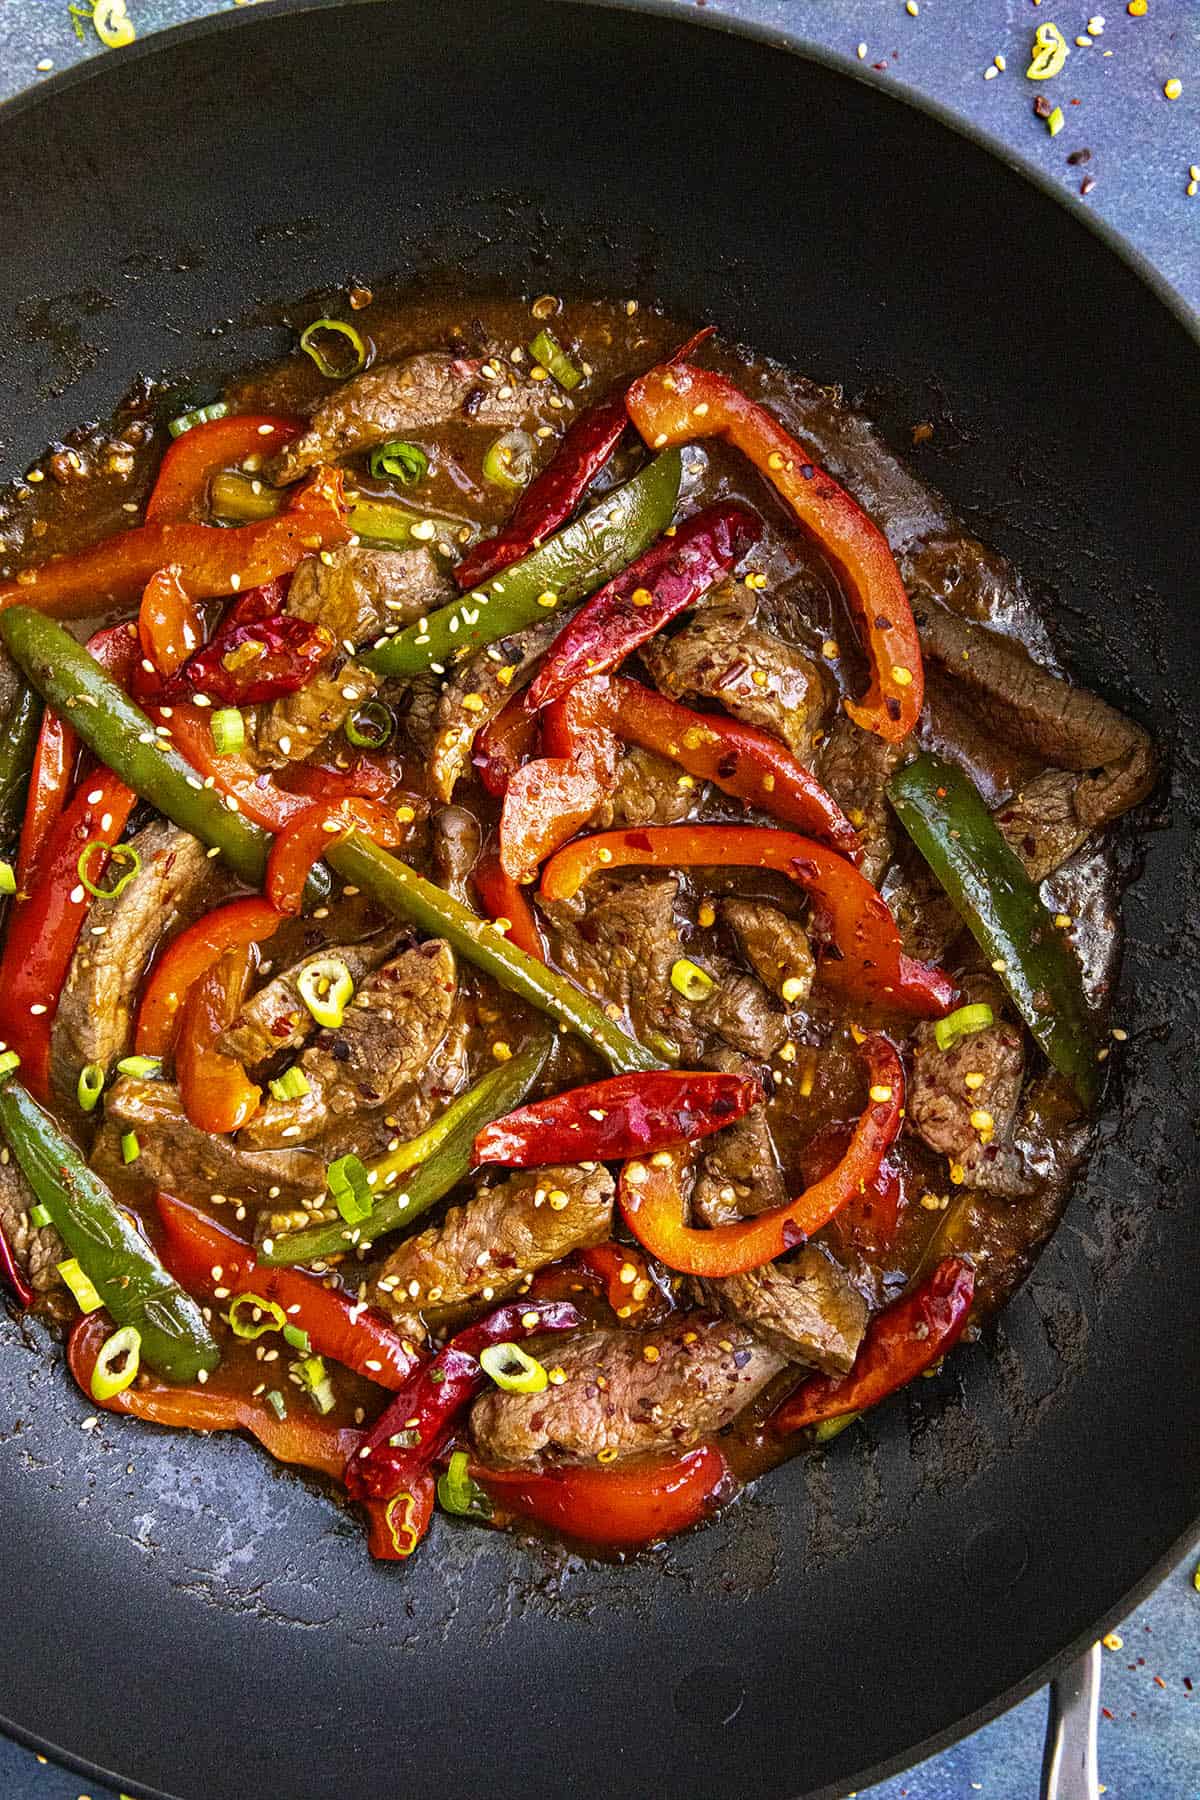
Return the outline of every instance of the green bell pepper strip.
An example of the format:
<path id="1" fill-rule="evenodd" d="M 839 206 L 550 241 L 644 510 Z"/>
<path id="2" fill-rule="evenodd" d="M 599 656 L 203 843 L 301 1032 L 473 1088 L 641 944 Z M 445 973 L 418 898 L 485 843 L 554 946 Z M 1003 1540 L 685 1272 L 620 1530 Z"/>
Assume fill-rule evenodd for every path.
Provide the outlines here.
<path id="1" fill-rule="evenodd" d="M 28 780 L 36 746 L 42 709 L 38 695 L 26 682 L 22 682 L 3 725 L 0 735 L 0 846 L 14 837 L 21 824 Z"/>
<path id="2" fill-rule="evenodd" d="M 375 1200 L 370 1215 L 352 1227 L 340 1218 L 263 1241 L 256 1251 L 257 1262 L 274 1266 L 318 1262 L 372 1244 L 377 1238 L 407 1226 L 449 1192 L 474 1167 L 473 1144 L 478 1131 L 522 1102 L 531 1090 L 549 1055 L 553 1036 L 544 1029 L 507 1062 L 495 1068 L 454 1101 L 426 1131 L 371 1164 L 367 1170 Z M 401 1175 L 419 1163 L 415 1176 L 401 1191 L 396 1186 Z"/>
<path id="3" fill-rule="evenodd" d="M 20 1082 L 10 1078 L 0 1086 L 0 1128 L 38 1199 L 118 1326 L 133 1325 L 140 1331 L 142 1357 L 149 1366 L 171 1380 L 188 1383 L 217 1366 L 221 1355 L 196 1302 L 165 1270 L 148 1241 L 134 1228 L 103 1181 L 90 1169 L 77 1148 Z"/>
<path id="4" fill-rule="evenodd" d="M 381 543 L 410 547 L 420 542 L 453 545 L 456 551 L 462 547 L 464 535 L 472 535 L 462 520 L 430 516 L 404 503 L 347 489 L 346 496 L 349 506 L 346 523 L 357 536 Z M 211 512 L 217 519 L 250 522 L 271 518 L 282 510 L 291 490 L 275 488 L 239 471 L 225 471 L 213 477 L 209 491 Z"/>
<path id="5" fill-rule="evenodd" d="M 888 784 L 888 794 L 897 816 L 975 938 L 1052 1067 L 1071 1081 L 1084 1105 L 1092 1105 L 1099 1089 L 1096 1030 L 1086 1002 L 1080 965 L 1039 896 L 1038 889 L 998 829 L 976 787 L 957 765 L 927 752 L 897 771 Z"/>
<path id="6" fill-rule="evenodd" d="M 495 926 L 359 833 L 353 832 L 327 850 L 325 858 L 344 882 L 356 886 L 379 904 L 427 934 L 444 938 L 459 954 L 496 980 L 499 985 L 551 1016 L 591 1044 L 617 1074 L 663 1068 L 665 1063 L 621 1028 L 573 982 L 513 945 Z"/>
<path id="7" fill-rule="evenodd" d="M 91 655 L 58 622 L 30 608 L 14 606 L 0 612 L 0 640 L 47 705 L 72 725 L 82 740 L 112 772 L 171 821 L 221 853 L 232 870 L 250 885 L 261 888 L 272 839 L 268 833 L 228 807 L 219 792 L 206 786 L 169 739 L 158 736 L 151 721 Z M 310 902 L 328 897 L 330 884 L 327 871 L 317 864 L 306 890 Z"/>
<path id="8" fill-rule="evenodd" d="M 511 564 L 482 588 L 471 591 L 393 636 L 384 638 L 356 660 L 379 676 L 411 675 L 458 659 L 463 655 L 544 618 L 555 609 L 585 597 L 637 558 L 670 524 L 678 498 L 682 469 L 678 450 L 662 454 L 518 562 Z"/>

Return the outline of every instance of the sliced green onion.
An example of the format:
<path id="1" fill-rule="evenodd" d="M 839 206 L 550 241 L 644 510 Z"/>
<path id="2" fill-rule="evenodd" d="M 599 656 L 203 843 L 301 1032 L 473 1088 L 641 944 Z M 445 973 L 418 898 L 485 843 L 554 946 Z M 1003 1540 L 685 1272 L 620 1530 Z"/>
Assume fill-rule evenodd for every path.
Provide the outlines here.
<path id="1" fill-rule="evenodd" d="M 323 318 L 312 322 L 300 336 L 300 346 L 315 364 L 322 375 L 330 379 L 341 380 L 359 372 L 366 366 L 368 355 L 367 348 L 360 334 L 348 323 L 333 319 Z M 329 361 L 317 339 L 320 333 L 328 333 L 346 340 L 352 350 L 354 359 L 352 363 L 343 362 L 341 367 Z"/>
<path id="2" fill-rule="evenodd" d="M 227 416 L 229 409 L 225 402 L 219 401 L 190 410 L 168 422 L 168 429 L 171 436 L 177 438 L 195 426 L 221 419 Z"/>
<path id="3" fill-rule="evenodd" d="M 140 1145 L 136 1132 L 130 1130 L 122 1135 L 120 1142 L 123 1164 L 130 1165 L 140 1157 Z"/>
<path id="4" fill-rule="evenodd" d="M 536 362 L 545 367 L 558 384 L 569 391 L 577 387 L 583 378 L 583 373 L 566 353 L 553 334 L 544 327 L 527 346 Z"/>
<path id="5" fill-rule="evenodd" d="M 546 1368 L 516 1343 L 488 1345 L 479 1355 L 480 1365 L 497 1386 L 508 1392 L 533 1393 L 542 1391 L 549 1384 Z"/>
<path id="6" fill-rule="evenodd" d="M 671 985 L 688 1000 L 697 1002 L 707 998 L 714 986 L 713 977 L 689 958 L 679 958 L 673 964 L 670 971 Z"/>
<path id="7" fill-rule="evenodd" d="M 126 1056 L 119 1060 L 116 1067 L 118 1073 L 137 1079 L 147 1080 L 155 1078 L 161 1074 L 163 1058 L 159 1056 L 139 1055 Z"/>
<path id="8" fill-rule="evenodd" d="M 283 1325 L 283 1336 L 286 1343 L 304 1356 L 309 1356 L 311 1352 L 311 1341 L 307 1331 L 289 1322 Z"/>
<path id="9" fill-rule="evenodd" d="M 280 1076 L 269 1081 L 269 1089 L 274 1098 L 282 1102 L 303 1098 L 311 1092 L 310 1084 L 299 1065 L 293 1065 Z"/>
<path id="10" fill-rule="evenodd" d="M 418 1447 L 421 1441 L 420 1431 L 414 1427 L 406 1427 L 391 1435 L 388 1440 L 389 1446 L 395 1448 L 414 1449 Z"/>
<path id="11" fill-rule="evenodd" d="M 234 706 L 212 712 L 210 727 L 214 749 L 219 754 L 236 754 L 244 748 L 246 736 L 244 719 L 240 710 Z"/>
<path id="12" fill-rule="evenodd" d="M 345 963 L 335 956 L 321 958 L 307 965 L 298 977 L 297 987 L 304 1004 L 317 1024 L 326 1029 L 337 1029 L 344 1023 L 344 1011 L 354 994 L 353 978 Z"/>
<path id="13" fill-rule="evenodd" d="M 11 895 L 16 893 L 17 887 L 15 872 L 12 864 L 5 860 L 0 860 L 0 895 Z"/>
<path id="14" fill-rule="evenodd" d="M 451 1456 L 446 1469 L 438 1479 L 437 1494 L 439 1504 L 445 1512 L 464 1516 L 490 1517 L 493 1509 L 488 1495 L 469 1474 L 469 1457 L 465 1451 L 456 1451 Z"/>
<path id="15" fill-rule="evenodd" d="M 296 1372 L 301 1384 L 305 1388 L 317 1409 L 322 1415 L 329 1414 L 336 1402 L 332 1386 L 324 1360 L 319 1356 L 309 1356 L 296 1365 Z"/>
<path id="16" fill-rule="evenodd" d="M 285 1328 L 287 1321 L 286 1314 L 280 1305 L 254 1293 L 238 1294 L 229 1307 L 228 1321 L 236 1337 L 245 1340 L 254 1340 L 268 1332 Z"/>
<path id="17" fill-rule="evenodd" d="M 483 473 L 486 479 L 494 484 L 510 490 L 518 490 L 527 485 L 533 472 L 534 460 L 534 440 L 525 431 L 513 430 L 503 434 L 490 445 L 483 460 Z"/>
<path id="18" fill-rule="evenodd" d="M 28 1216 L 31 1225 L 38 1229 L 42 1229 L 51 1223 L 51 1216 L 47 1208 L 40 1202 L 29 1209 Z"/>
<path id="19" fill-rule="evenodd" d="M 990 1005 L 983 1003 L 975 1003 L 962 1006 L 942 1019 L 936 1021 L 934 1027 L 935 1040 L 939 1050 L 947 1052 L 958 1039 L 992 1026 L 994 1022 L 994 1013 Z"/>
<path id="20" fill-rule="evenodd" d="M 99 899 L 113 899 L 119 896 L 139 874 L 141 866 L 140 854 L 132 845 L 126 844 L 111 845 L 103 840 L 90 840 L 84 847 L 77 860 L 77 870 L 80 881 L 89 894 Z M 129 865 L 126 873 L 120 877 L 111 889 L 104 889 L 92 881 L 87 872 L 88 865 L 93 855 L 98 852 L 110 856 L 115 863 L 124 863 Z"/>
<path id="21" fill-rule="evenodd" d="M 371 700 L 359 707 L 347 717 L 344 726 L 345 737 L 356 748 L 380 749 L 388 743 L 395 731 L 395 720 L 390 708 L 381 701 Z"/>
<path id="22" fill-rule="evenodd" d="M 140 1369 L 141 1334 L 137 1327 L 127 1324 L 110 1335 L 101 1348 L 90 1378 L 91 1396 L 102 1405 L 131 1386 Z"/>
<path id="23" fill-rule="evenodd" d="M 362 1161 L 355 1154 L 346 1154 L 330 1164 L 326 1171 L 326 1181 L 329 1192 L 346 1224 L 355 1225 L 368 1217 L 373 1209 L 373 1196 L 368 1172 Z"/>
<path id="24" fill-rule="evenodd" d="M 269 1390 L 264 1397 L 280 1421 L 287 1417 L 287 1409 L 284 1395 L 278 1390 Z"/>
<path id="25" fill-rule="evenodd" d="M 88 1315 L 103 1306 L 102 1298 L 76 1258 L 70 1258 L 57 1265 L 58 1271 L 74 1297 L 81 1312 Z"/>
<path id="26" fill-rule="evenodd" d="M 860 1418 L 861 1412 L 855 1411 L 822 1420 L 814 1428 L 814 1438 L 817 1443 L 823 1444 L 834 1439 Z"/>
<path id="27" fill-rule="evenodd" d="M 420 481 L 428 472 L 429 460 L 426 454 L 418 445 L 404 441 L 393 441 L 378 447 L 370 452 L 368 463 L 370 474 L 377 479 L 389 476 L 400 480 L 403 485 L 412 485 Z"/>
<path id="28" fill-rule="evenodd" d="M 86 1113 L 93 1111 L 99 1101 L 105 1085 L 106 1073 L 103 1065 L 93 1061 L 82 1068 L 77 1079 L 76 1097 L 81 1110 Z"/>
<path id="29" fill-rule="evenodd" d="M 0 1079 L 12 1074 L 20 1065 L 21 1060 L 19 1054 L 10 1050 L 0 1053 Z"/>

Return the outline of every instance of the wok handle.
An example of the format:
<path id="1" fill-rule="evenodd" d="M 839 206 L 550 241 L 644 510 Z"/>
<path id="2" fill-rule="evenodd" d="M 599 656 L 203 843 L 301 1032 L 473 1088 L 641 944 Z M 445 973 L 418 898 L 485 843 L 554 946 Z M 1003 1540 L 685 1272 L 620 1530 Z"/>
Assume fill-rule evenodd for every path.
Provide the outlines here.
<path id="1" fill-rule="evenodd" d="M 1096 1800 L 1099 1790 L 1098 1755 L 1098 1728 L 1101 1676 L 1101 1651 L 1098 1643 L 1051 1682 L 1042 1774 L 1042 1800 Z"/>

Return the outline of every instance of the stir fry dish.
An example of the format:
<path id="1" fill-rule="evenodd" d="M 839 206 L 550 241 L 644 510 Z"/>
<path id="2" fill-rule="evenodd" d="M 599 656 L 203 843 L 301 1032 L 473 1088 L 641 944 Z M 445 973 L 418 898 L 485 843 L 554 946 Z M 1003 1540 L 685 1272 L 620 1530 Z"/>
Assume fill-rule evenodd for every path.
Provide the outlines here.
<path id="1" fill-rule="evenodd" d="M 112 424 L 73 432 L 0 501 L 0 887 L 3 891 L 0 1254 L 12 1302 L 61 1325 L 84 1404 L 183 1431 L 251 1433 L 272 1457 L 316 1472 L 362 1514 L 375 1557 L 412 1555 L 437 1511 L 618 1555 L 692 1527 L 785 1457 L 811 1453 L 941 1362 L 1015 1292 L 1059 1218 L 1103 1093 L 1120 895 L 1108 828 L 1149 794 L 1156 762 L 1145 731 L 1063 674 L 1034 596 L 834 389 L 631 302 L 385 300 L 359 288 L 304 330 L 291 356 L 209 393 L 141 387 Z"/>

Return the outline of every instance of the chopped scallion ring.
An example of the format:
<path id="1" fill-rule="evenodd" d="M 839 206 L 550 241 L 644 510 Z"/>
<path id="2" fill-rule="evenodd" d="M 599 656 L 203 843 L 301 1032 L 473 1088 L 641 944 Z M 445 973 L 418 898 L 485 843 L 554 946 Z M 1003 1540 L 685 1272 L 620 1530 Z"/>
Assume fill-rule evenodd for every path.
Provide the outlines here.
<path id="1" fill-rule="evenodd" d="M 28 1216 L 31 1225 L 38 1229 L 42 1229 L 51 1224 L 51 1216 L 47 1208 L 40 1202 L 29 1209 Z"/>
<path id="2" fill-rule="evenodd" d="M 429 458 L 418 445 L 404 441 L 393 441 L 379 446 L 370 452 L 368 463 L 370 475 L 377 479 L 389 476 L 399 480 L 404 486 L 413 485 L 423 479 L 429 468 Z"/>
<path id="3" fill-rule="evenodd" d="M 344 1010 L 354 995 L 354 982 L 347 965 L 335 956 L 321 958 L 307 965 L 298 976 L 297 986 L 301 997 L 310 1014 L 318 1025 L 326 1029 L 337 1029 L 344 1023 Z"/>
<path id="4" fill-rule="evenodd" d="M 277 1389 L 268 1391 L 264 1397 L 280 1421 L 287 1417 L 287 1409 L 285 1399 L 282 1393 Z"/>
<path id="5" fill-rule="evenodd" d="M 488 448 L 482 465 L 485 478 L 494 484 L 510 490 L 518 490 L 527 485 L 533 472 L 535 442 L 525 431 L 511 430 L 498 437 Z"/>
<path id="6" fill-rule="evenodd" d="M 361 1159 L 351 1153 L 334 1160 L 326 1170 L 327 1188 L 343 1219 L 350 1225 L 358 1224 L 368 1217 L 373 1209 L 373 1199 L 368 1172 Z"/>
<path id="7" fill-rule="evenodd" d="M 131 1130 L 123 1134 L 120 1141 L 123 1164 L 130 1165 L 140 1157 L 140 1144 L 136 1132 Z"/>
<path id="8" fill-rule="evenodd" d="M 330 1378 L 323 1358 L 319 1356 L 309 1356 L 296 1365 L 296 1373 L 301 1384 L 308 1393 L 319 1413 L 325 1415 L 332 1411 L 336 1401 Z"/>
<path id="9" fill-rule="evenodd" d="M 16 874 L 12 864 L 5 860 L 0 860 L 0 895 L 14 895 L 17 890 Z"/>
<path id="10" fill-rule="evenodd" d="M 307 1331 L 291 1323 L 286 1323 L 283 1327 L 283 1335 L 286 1343 L 305 1357 L 311 1354 L 311 1342 Z"/>
<path id="11" fill-rule="evenodd" d="M 5 1078 L 19 1068 L 21 1059 L 18 1053 L 10 1050 L 0 1053 L 0 1079 Z"/>
<path id="12" fill-rule="evenodd" d="M 548 1386 L 548 1375 L 544 1366 L 516 1343 L 502 1343 L 488 1346 L 481 1351 L 479 1359 L 481 1367 L 497 1386 L 506 1391 L 524 1393 L 538 1393 Z"/>
<path id="13" fill-rule="evenodd" d="M 349 324 L 335 319 L 323 318 L 312 322 L 300 336 L 300 346 L 315 364 L 322 375 L 329 379 L 342 380 L 359 372 L 366 367 L 368 359 L 367 347 L 359 333 Z M 352 349 L 354 361 L 347 363 L 343 357 L 340 365 L 330 362 L 318 340 L 319 334 L 327 333 L 345 339 Z"/>
<path id="14" fill-rule="evenodd" d="M 344 726 L 345 736 L 353 747 L 377 750 L 383 747 L 389 742 L 395 731 L 395 719 L 389 707 L 381 701 L 371 700 L 360 706 L 347 717 Z"/>
<path id="15" fill-rule="evenodd" d="M 74 1297 L 81 1312 L 88 1315 L 103 1306 L 102 1298 L 76 1258 L 70 1258 L 57 1265 L 58 1271 Z"/>
<path id="16" fill-rule="evenodd" d="M 713 978 L 703 969 L 689 958 L 679 958 L 673 963 L 670 973 L 671 985 L 688 1000 L 695 1002 L 705 999 L 711 992 L 714 986 Z"/>
<path id="17" fill-rule="evenodd" d="M 992 1006 L 982 1003 L 963 1005 L 942 1019 L 936 1021 L 934 1027 L 935 1040 L 939 1050 L 947 1052 L 958 1039 L 989 1027 L 995 1022 Z"/>
<path id="18" fill-rule="evenodd" d="M 163 1060 L 161 1056 L 131 1055 L 118 1060 L 116 1067 L 118 1073 L 137 1079 L 153 1079 L 161 1074 Z"/>
<path id="19" fill-rule="evenodd" d="M 105 1085 L 106 1073 L 103 1065 L 97 1062 L 93 1062 L 86 1065 L 81 1069 L 77 1080 L 76 1097 L 81 1110 L 86 1113 L 93 1111 L 99 1101 Z"/>
<path id="20" fill-rule="evenodd" d="M 550 331 L 543 328 L 527 346 L 536 363 L 543 365 L 558 384 L 569 391 L 577 387 L 583 379 L 582 370 L 577 367 Z"/>
<path id="21" fill-rule="evenodd" d="M 438 1479 L 437 1494 L 439 1505 L 448 1513 L 464 1516 L 490 1517 L 493 1509 L 489 1497 L 469 1473 L 469 1457 L 465 1451 L 456 1451 L 451 1455 L 446 1469 Z"/>
<path id="22" fill-rule="evenodd" d="M 86 843 L 77 860 L 77 870 L 81 884 L 90 895 L 102 899 L 113 899 L 119 896 L 139 874 L 141 866 L 140 853 L 131 845 L 118 843 L 113 846 L 103 840 L 96 839 Z M 125 874 L 121 875 L 111 889 L 105 889 L 93 882 L 87 872 L 92 856 L 98 853 L 111 857 L 114 863 L 129 865 Z"/>
<path id="23" fill-rule="evenodd" d="M 815 1441 L 822 1444 L 831 1441 L 856 1422 L 862 1413 L 856 1411 L 839 1415 L 820 1421 L 814 1428 Z"/>
<path id="24" fill-rule="evenodd" d="M 298 1065 L 293 1065 L 278 1077 L 269 1081 L 270 1092 L 275 1099 L 284 1102 L 302 1098 L 311 1092 L 310 1085 L 304 1073 Z"/>
<path id="25" fill-rule="evenodd" d="M 168 422 L 168 431 L 174 439 L 196 426 L 218 420 L 227 416 L 229 411 L 228 405 L 224 401 L 219 401 L 190 410 Z"/>
<path id="26" fill-rule="evenodd" d="M 214 749 L 219 754 L 236 754 L 244 748 L 246 735 L 243 714 L 235 707 L 228 707 L 212 712 L 210 727 Z"/>
<path id="27" fill-rule="evenodd" d="M 281 1330 L 287 1325 L 287 1315 L 279 1304 L 253 1293 L 242 1293 L 231 1302 L 228 1315 L 228 1321 L 235 1336 L 244 1340 L 253 1340 L 273 1330 Z"/>
<path id="28" fill-rule="evenodd" d="M 106 1340 L 99 1353 L 90 1378 L 90 1390 L 93 1398 L 100 1404 L 104 1404 L 131 1386 L 138 1373 L 140 1364 L 141 1334 L 136 1326 L 126 1325 L 116 1331 Z"/>

